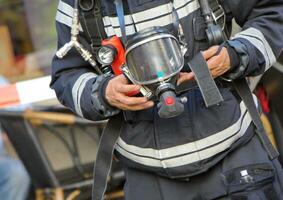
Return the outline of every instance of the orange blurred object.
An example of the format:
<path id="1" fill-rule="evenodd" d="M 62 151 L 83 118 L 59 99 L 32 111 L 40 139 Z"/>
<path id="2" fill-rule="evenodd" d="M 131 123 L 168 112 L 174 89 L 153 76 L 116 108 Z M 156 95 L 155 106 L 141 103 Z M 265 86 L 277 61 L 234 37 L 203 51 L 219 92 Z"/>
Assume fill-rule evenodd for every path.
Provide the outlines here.
<path id="1" fill-rule="evenodd" d="M 121 41 L 118 36 L 113 36 L 113 37 L 103 40 L 102 43 L 103 46 L 111 46 L 115 49 L 117 53 L 116 57 L 111 66 L 112 66 L 112 69 L 115 75 L 119 75 L 122 74 L 121 68 L 125 63 L 125 51 L 123 45 Z"/>

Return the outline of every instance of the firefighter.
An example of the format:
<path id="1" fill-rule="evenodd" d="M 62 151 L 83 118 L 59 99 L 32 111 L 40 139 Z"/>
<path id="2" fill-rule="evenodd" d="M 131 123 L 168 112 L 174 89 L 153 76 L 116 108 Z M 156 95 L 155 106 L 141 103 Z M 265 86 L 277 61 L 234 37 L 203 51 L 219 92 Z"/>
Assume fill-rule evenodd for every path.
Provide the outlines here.
<path id="1" fill-rule="evenodd" d="M 228 33 L 231 29 L 232 18 L 244 29 L 219 47 L 220 46 L 209 46 L 205 30 L 205 23 L 197 0 L 129 0 L 123 1 L 127 37 L 129 38 L 137 32 L 150 27 L 159 26 L 172 30 L 174 26 L 172 14 L 172 8 L 176 9 L 188 47 L 186 59 L 191 60 L 197 53 L 201 52 L 217 85 L 224 100 L 221 104 L 206 108 L 199 88 L 194 88 L 180 95 L 188 99 L 183 113 L 176 117 L 165 119 L 158 116 L 155 102 L 139 96 L 128 97 L 126 93 L 140 89 L 141 86 L 132 84 L 126 79 L 124 75 L 112 76 L 108 74 L 97 75 L 89 63 L 85 61 L 73 47 L 63 59 L 54 56 L 52 67 L 52 79 L 51 86 L 55 91 L 60 102 L 82 117 L 92 120 L 102 120 L 116 115 L 120 112 L 124 112 L 123 126 L 116 147 L 116 154 L 123 165 L 126 176 L 126 183 L 124 187 L 125 199 L 136 200 L 166 200 L 197 199 L 201 200 L 224 199 L 235 199 L 255 200 L 272 199 L 276 200 L 283 199 L 282 170 L 277 158 L 270 159 L 267 151 L 255 131 L 255 127 L 245 105 L 233 87 L 222 79 L 235 80 L 249 76 L 261 75 L 273 65 L 281 51 L 283 44 L 282 36 L 283 30 L 283 0 L 254 0 L 248 1 L 238 0 L 230 1 L 226 0 L 210 1 L 215 5 L 216 9 L 225 12 L 215 17 L 224 20 L 223 29 Z M 58 36 L 58 49 L 70 41 L 73 11 L 75 7 L 73 0 L 60 0 L 56 20 L 56 24 Z M 102 16 L 95 14 L 94 18 L 101 19 L 103 23 L 103 30 L 109 38 L 115 35 L 122 38 L 122 32 L 115 7 L 114 0 L 94 1 Z M 178 80 L 178 84 L 194 80 L 194 75 L 185 64 Z M 85 23 L 81 20 L 79 37 L 80 41 L 94 42 L 89 37 L 90 32 L 85 29 Z M 99 28 L 96 23 L 93 27 Z"/>

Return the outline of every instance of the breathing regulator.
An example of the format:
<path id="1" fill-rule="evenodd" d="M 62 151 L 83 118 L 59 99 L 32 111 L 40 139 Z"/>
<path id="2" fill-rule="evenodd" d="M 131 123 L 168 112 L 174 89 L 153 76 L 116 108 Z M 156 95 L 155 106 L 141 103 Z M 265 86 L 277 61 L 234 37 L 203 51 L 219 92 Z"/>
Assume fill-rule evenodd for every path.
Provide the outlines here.
<path id="1" fill-rule="evenodd" d="M 122 0 L 115 0 L 116 8 L 122 35 L 121 39 L 116 36 L 102 40 L 100 47 L 96 51 L 95 55 L 88 55 L 87 59 L 94 66 L 95 62 L 95 68 L 98 73 L 111 74 L 119 75 L 124 74 L 127 79 L 134 84 L 141 85 L 140 91 L 127 94 L 130 96 L 140 93 L 147 98 L 157 102 L 158 113 L 161 118 L 170 118 L 180 115 L 184 110 L 184 104 L 188 99 L 177 97 L 176 90 L 176 85 L 179 74 L 184 64 L 184 56 L 187 50 L 187 44 L 184 38 L 182 27 L 180 24 L 177 11 L 173 8 L 172 12 L 174 21 L 174 26 L 177 33 L 172 33 L 163 27 L 151 27 L 137 32 L 128 39 L 126 33 L 123 5 Z M 213 45 L 222 43 L 224 39 L 221 29 L 213 19 L 213 13 L 210 8 L 207 0 L 199 0 L 203 16 L 207 25 L 206 33 L 209 43 Z M 93 6 L 91 3 L 87 4 L 88 0 L 80 0 L 84 6 L 88 5 Z M 77 36 L 72 35 L 73 43 L 77 42 Z M 75 46 L 80 53 L 82 50 Z M 63 50 L 58 50 L 57 55 L 60 56 L 59 52 Z M 78 21 L 73 23 L 74 27 Z M 85 58 L 87 56 L 81 55 Z M 98 65 L 95 60 L 99 63 Z M 76 31 L 71 31 L 76 33 Z"/>

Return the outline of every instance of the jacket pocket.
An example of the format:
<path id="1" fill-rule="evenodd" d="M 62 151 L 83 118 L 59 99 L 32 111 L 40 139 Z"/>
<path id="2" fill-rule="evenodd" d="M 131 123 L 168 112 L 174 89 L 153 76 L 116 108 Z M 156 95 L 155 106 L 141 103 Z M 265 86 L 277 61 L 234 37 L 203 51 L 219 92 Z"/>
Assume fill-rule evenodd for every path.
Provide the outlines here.
<path id="1" fill-rule="evenodd" d="M 261 164 L 257 164 L 249 165 L 233 169 L 230 170 L 224 173 L 225 181 L 227 188 L 227 193 L 231 200 L 239 200 L 237 199 L 246 200 L 280 200 L 274 186 L 275 178 L 275 171 L 273 167 L 268 163 L 263 163 Z"/>

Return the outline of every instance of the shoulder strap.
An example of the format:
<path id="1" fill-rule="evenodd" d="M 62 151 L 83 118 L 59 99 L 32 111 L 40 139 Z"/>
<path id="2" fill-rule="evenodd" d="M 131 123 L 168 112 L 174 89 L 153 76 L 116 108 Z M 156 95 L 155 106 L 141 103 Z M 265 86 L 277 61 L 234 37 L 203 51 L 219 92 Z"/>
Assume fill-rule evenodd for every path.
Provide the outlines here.
<path id="1" fill-rule="evenodd" d="M 247 81 L 243 78 L 244 79 L 238 79 L 233 81 L 233 84 L 236 90 L 244 102 L 256 128 L 256 133 L 260 139 L 262 144 L 266 150 L 271 160 L 272 160 L 278 157 L 279 155 L 278 151 L 275 149 L 267 136 L 262 122 L 260 118 L 260 115 L 256 106 L 253 99 L 252 93 L 248 85 Z"/>
<path id="2" fill-rule="evenodd" d="M 88 42 L 90 42 L 92 51 L 94 54 L 101 45 L 101 41 L 107 37 L 104 27 L 102 15 L 100 1 L 98 0 L 79 0 L 80 18 L 80 20 L 82 27 L 86 34 Z"/>
<path id="3" fill-rule="evenodd" d="M 202 54 L 200 52 L 194 56 L 193 59 L 188 62 L 188 64 L 193 73 L 194 73 L 196 81 L 199 87 L 206 105 L 208 107 L 219 104 L 223 101 L 223 98 L 214 80 L 211 75 L 206 62 Z"/>
<path id="4" fill-rule="evenodd" d="M 120 135 L 122 129 L 123 121 L 123 114 L 121 111 L 119 114 L 110 118 L 106 126 L 100 139 L 100 141 L 97 153 L 94 169 L 93 173 L 94 180 L 93 178 L 92 199 L 93 200 L 103 200 L 107 188 L 107 184 L 108 176 L 109 176 L 112 164 L 113 156 L 114 151 L 116 143 Z"/>

